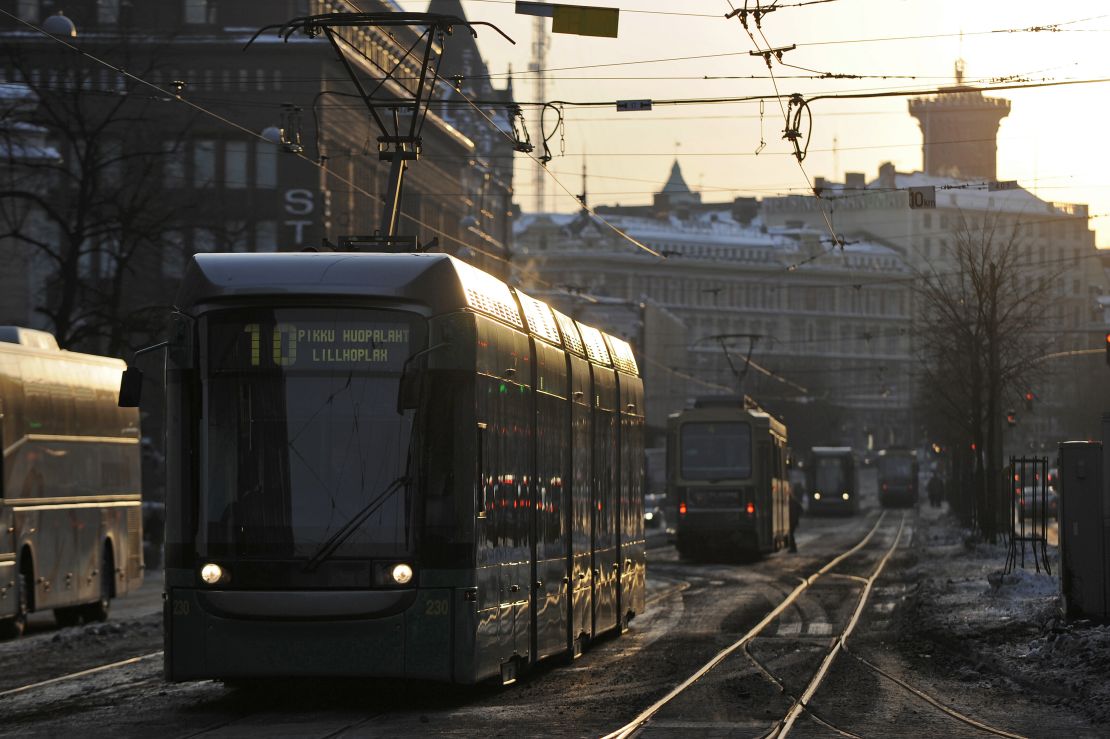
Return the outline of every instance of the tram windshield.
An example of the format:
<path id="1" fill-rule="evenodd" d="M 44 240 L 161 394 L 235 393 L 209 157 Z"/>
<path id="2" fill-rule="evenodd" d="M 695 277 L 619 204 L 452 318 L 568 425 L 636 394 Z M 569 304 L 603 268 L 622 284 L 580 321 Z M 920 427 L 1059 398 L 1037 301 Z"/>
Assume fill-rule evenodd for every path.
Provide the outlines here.
<path id="1" fill-rule="evenodd" d="M 292 559 L 308 559 L 374 501 L 373 513 L 347 533 L 329 557 L 346 558 L 393 556 L 409 552 L 412 545 L 410 488 L 405 477 L 413 413 L 397 413 L 397 394 L 406 359 L 425 345 L 425 325 L 421 318 L 404 312 L 354 309 L 256 309 L 214 312 L 206 323 L 205 468 L 201 516 L 206 522 L 207 553 L 215 555 Z"/>
<path id="2" fill-rule="evenodd" d="M 842 457 L 822 457 L 815 460 L 815 490 L 832 493 L 844 492 L 849 484 L 847 472 L 848 459 Z"/>
<path id="3" fill-rule="evenodd" d="M 878 464 L 880 477 L 884 479 L 899 480 L 908 480 L 912 478 L 913 474 L 913 459 L 903 456 L 884 456 L 879 458 Z"/>
<path id="4" fill-rule="evenodd" d="M 752 457 L 751 428 L 748 423 L 732 422 L 693 422 L 683 424 L 681 428 L 681 474 L 684 479 L 711 481 L 729 479 L 745 479 L 751 477 Z"/>

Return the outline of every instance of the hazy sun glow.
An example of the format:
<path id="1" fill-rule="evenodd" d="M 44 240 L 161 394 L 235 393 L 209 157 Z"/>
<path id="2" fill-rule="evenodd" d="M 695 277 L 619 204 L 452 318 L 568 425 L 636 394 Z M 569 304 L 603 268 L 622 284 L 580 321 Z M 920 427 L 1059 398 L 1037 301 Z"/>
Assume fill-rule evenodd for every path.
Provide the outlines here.
<path id="1" fill-rule="evenodd" d="M 837 0 L 803 7 L 787 0 L 750 30 L 762 48 L 798 45 L 774 65 L 772 81 L 763 58 L 747 53 L 757 48 L 736 17 L 728 21 L 729 0 L 692 0 L 679 4 L 657 0 L 623 0 L 618 40 L 548 34 L 546 99 L 575 101 L 656 100 L 755 95 L 800 93 L 807 97 L 848 92 L 926 90 L 953 84 L 956 59 L 965 60 L 965 82 L 981 86 L 1110 78 L 1105 46 L 1110 37 L 1110 5 L 1098 0 L 1078 0 L 1052 5 L 1026 0 Z M 665 180 L 676 154 L 688 183 L 709 201 L 807 191 L 807 175 L 842 180 L 846 171 L 862 172 L 873 180 L 881 163 L 891 160 L 901 172 L 921 169 L 921 132 L 908 113 L 906 96 L 848 100 L 820 100 L 812 103 L 813 129 L 803 174 L 782 138 L 783 112 L 775 101 L 759 102 L 685 106 L 655 105 L 651 112 L 617 113 L 613 107 L 567 108 L 564 156 L 560 157 L 560 135 L 554 135 L 550 171 L 572 192 L 580 192 L 584 156 L 591 203 L 647 203 Z M 1109 111 L 1110 82 L 986 93 L 1011 100 L 1012 109 L 998 133 L 998 179 L 1014 179 L 1048 201 L 1089 204 L 1099 246 L 1110 246 L 1110 155 L 1099 130 Z M 513 47 L 491 32 L 479 33 L 479 45 L 499 88 L 511 64 L 516 99 L 534 101 L 533 76 L 527 72 L 531 54 L 533 18 L 514 15 L 511 1 L 463 0 L 469 19 L 495 22 L 518 42 Z M 537 209 L 532 174 L 538 164 L 520 155 L 516 170 L 517 200 L 527 212 Z M 549 177 L 544 210 L 573 211 L 577 203 Z M 865 77 L 816 79 L 815 72 Z M 425 2 L 401 2 L 406 10 L 424 10 Z M 529 119 L 533 141 L 539 138 L 538 123 Z M 682 61 L 654 61 L 692 56 L 707 57 Z"/>

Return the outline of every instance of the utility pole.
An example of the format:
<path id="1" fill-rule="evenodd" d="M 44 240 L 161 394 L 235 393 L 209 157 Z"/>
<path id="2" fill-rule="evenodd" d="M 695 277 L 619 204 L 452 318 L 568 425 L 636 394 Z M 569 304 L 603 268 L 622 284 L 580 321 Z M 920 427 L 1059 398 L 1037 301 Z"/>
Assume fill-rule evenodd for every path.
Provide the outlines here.
<path id="1" fill-rule="evenodd" d="M 994 506 L 998 498 L 998 478 L 1001 467 L 1002 454 L 1001 449 L 1002 431 L 1000 401 L 1000 361 L 998 343 L 998 297 L 999 285 L 996 262 L 989 263 L 989 280 L 988 289 L 989 311 L 987 329 L 988 351 L 987 403 L 988 435 L 986 447 L 987 465 L 984 503 L 980 520 L 980 527 L 988 536 L 991 542 L 995 540 L 997 516 Z"/>
<path id="2" fill-rule="evenodd" d="M 544 17 L 538 16 L 534 18 L 533 32 L 532 59 L 528 69 L 534 74 L 533 81 L 533 88 L 534 100 L 542 104 L 546 99 L 546 86 L 545 82 L 546 54 L 548 41 Z M 543 167 L 534 167 L 533 178 L 533 185 L 536 212 L 546 212 L 546 173 Z M 540 131 L 541 139 L 543 135 L 542 115 L 543 107 L 538 108 L 535 130 Z"/>

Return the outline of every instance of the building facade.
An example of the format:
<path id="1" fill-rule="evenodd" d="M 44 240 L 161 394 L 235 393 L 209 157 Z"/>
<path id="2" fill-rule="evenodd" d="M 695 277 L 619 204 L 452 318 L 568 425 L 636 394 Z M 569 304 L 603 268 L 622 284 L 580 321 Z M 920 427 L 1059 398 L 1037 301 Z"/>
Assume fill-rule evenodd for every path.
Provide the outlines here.
<path id="1" fill-rule="evenodd" d="M 46 104 L 31 121 L 48 124 L 46 136 L 67 163 L 89 165 L 79 186 L 54 178 L 75 212 L 58 220 L 77 221 L 79 192 L 93 191 L 107 203 L 127 202 L 160 215 L 141 237 L 110 233 L 139 226 L 136 215 L 130 225 L 105 224 L 103 238 L 58 238 L 66 223 L 44 224 L 40 240 L 57 243 L 60 258 L 83 284 L 101 285 L 120 280 L 120 266 L 130 282 L 121 312 L 165 309 L 190 254 L 200 251 L 267 251 L 318 248 L 348 235 L 372 235 L 380 226 L 389 162 L 379 160 L 378 131 L 327 41 L 294 35 L 285 43 L 272 28 L 243 49 L 258 29 L 310 13 L 401 10 L 389 0 L 360 0 L 358 4 L 329 0 L 167 0 L 133 3 L 122 0 L 75 0 L 64 5 L 46 0 L 7 1 L 10 13 L 128 71 L 129 76 L 97 64 L 11 19 L 0 20 L 0 81 L 25 85 L 36 97 L 54 101 L 54 121 Z M 448 36 L 441 75 L 454 74 L 452 64 L 467 73 L 473 98 L 484 101 L 481 113 L 434 101 L 422 130 L 422 157 L 408 166 L 398 231 L 505 277 L 512 226 L 512 142 L 498 135 L 485 116 L 505 118 L 511 88 L 494 89 L 468 32 Z M 399 81 L 387 83 L 378 93 L 386 100 L 404 100 L 419 73 L 419 56 L 404 54 L 418 37 L 411 28 L 340 30 L 352 66 L 369 89 L 390 68 Z M 61 344 L 118 352 L 119 340 L 106 344 L 102 332 L 77 330 L 72 323 L 94 319 L 74 309 L 58 329 Z M 8 309 L 0 321 L 26 325 L 43 306 L 33 303 Z M 114 160 L 134 185 L 129 193 L 103 184 Z M 100 123 L 96 139 L 76 140 L 72 133 L 84 120 Z M 439 85 L 439 100 L 456 94 L 450 84 Z M 143 242 L 128 252 L 128 238 Z M 54 303 L 65 288 L 54 286 Z M 63 100 L 77 101 L 66 111 Z"/>
<path id="2" fill-rule="evenodd" d="M 1099 299 L 1110 291 L 1085 204 L 1047 202 L 1016 182 L 997 181 L 995 135 L 999 120 L 1009 112 L 1009 101 L 988 98 L 972 88 L 958 87 L 933 97 L 911 101 L 909 109 L 922 125 L 924 172 L 898 172 L 890 162 L 881 165 L 875 178 L 848 172 L 843 183 L 815 180 L 821 197 L 795 196 L 764 199 L 761 213 L 768 227 L 820 228 L 831 221 L 842 238 L 872 240 L 896 251 L 914 276 L 944 275 L 955 269 L 954 248 L 960 240 L 989 240 L 1012 247 L 1011 270 L 1023 280 L 1050 281 L 1051 298 L 1043 328 L 1030 335 L 1023 351 L 1032 357 L 1045 357 L 1031 386 L 1005 400 L 1006 410 L 1013 410 L 1018 422 L 1006 431 L 1006 451 L 1017 453 L 1054 449 L 1058 440 L 1094 437 L 1098 416 L 1084 411 L 1092 397 L 1110 398 L 1097 380 L 1103 367 L 1102 350 L 1106 326 Z M 936 207 L 910 208 L 910 193 L 916 190 L 934 194 Z M 912 314 L 922 314 L 915 304 Z"/>
<path id="3" fill-rule="evenodd" d="M 863 450 L 906 442 L 911 424 L 908 270 L 896 250 L 860 240 L 830 251 L 825 234 L 814 228 L 768 227 L 756 217 L 752 202 L 744 198 L 732 203 L 702 203 L 685 187 L 677 162 L 653 206 L 596 208 L 605 221 L 665 256 L 661 259 L 639 249 L 585 212 L 574 215 L 525 214 L 518 224 L 513 273 L 524 286 L 578 315 L 586 314 L 632 341 L 640 352 L 646 388 L 658 383 L 663 389 L 647 407 L 649 425 L 658 431 L 668 414 L 681 409 L 701 395 L 744 392 L 797 428 L 796 449 L 823 443 L 848 444 Z M 665 332 L 651 311 L 665 311 L 673 327 Z M 882 287 L 860 291 L 861 281 L 883 281 Z"/>

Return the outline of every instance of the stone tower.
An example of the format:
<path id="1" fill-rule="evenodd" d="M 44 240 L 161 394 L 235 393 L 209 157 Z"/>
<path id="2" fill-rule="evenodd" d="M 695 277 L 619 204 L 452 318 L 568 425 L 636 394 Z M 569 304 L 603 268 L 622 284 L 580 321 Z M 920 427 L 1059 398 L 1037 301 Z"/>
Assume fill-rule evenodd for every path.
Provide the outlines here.
<path id="1" fill-rule="evenodd" d="M 997 172 L 997 132 L 1001 119 L 1007 116 L 1010 110 L 1010 102 L 1006 99 L 985 97 L 980 90 L 963 84 L 963 64 L 961 60 L 956 63 L 956 86 L 942 89 L 937 96 L 910 100 L 909 111 L 919 121 L 923 134 L 923 167 L 926 174 L 963 179 L 995 180 Z"/>

